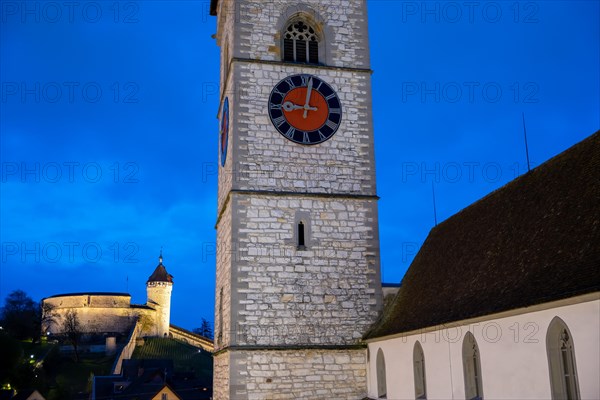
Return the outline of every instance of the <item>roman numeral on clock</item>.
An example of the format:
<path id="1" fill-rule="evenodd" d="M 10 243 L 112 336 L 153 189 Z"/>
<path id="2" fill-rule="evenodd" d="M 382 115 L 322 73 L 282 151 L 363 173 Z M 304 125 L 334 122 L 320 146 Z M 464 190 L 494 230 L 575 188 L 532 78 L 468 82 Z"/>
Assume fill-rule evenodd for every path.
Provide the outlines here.
<path id="1" fill-rule="evenodd" d="M 339 114 L 337 115 L 341 114 L 341 108 L 331 108 L 329 109 L 330 113 L 335 114 Z"/>
<path id="2" fill-rule="evenodd" d="M 337 124 L 330 120 L 327 120 L 325 124 L 328 127 L 334 130 L 336 129 L 337 125 Z"/>
<path id="3" fill-rule="evenodd" d="M 291 126 L 285 134 L 285 136 L 291 139 L 292 139 L 296 131 L 296 129 L 292 127 Z"/>
<path id="4" fill-rule="evenodd" d="M 286 120 L 284 116 L 281 116 L 274 119 L 273 120 L 273 124 L 274 122 L 275 126 L 280 127 L 282 124 L 286 122 Z"/>
<path id="5" fill-rule="evenodd" d="M 310 143 L 310 140 L 309 136 L 307 132 L 303 132 L 303 143 Z"/>
<path id="6" fill-rule="evenodd" d="M 296 87 L 291 78 L 286 78 L 285 81 L 290 87 L 292 89 Z"/>

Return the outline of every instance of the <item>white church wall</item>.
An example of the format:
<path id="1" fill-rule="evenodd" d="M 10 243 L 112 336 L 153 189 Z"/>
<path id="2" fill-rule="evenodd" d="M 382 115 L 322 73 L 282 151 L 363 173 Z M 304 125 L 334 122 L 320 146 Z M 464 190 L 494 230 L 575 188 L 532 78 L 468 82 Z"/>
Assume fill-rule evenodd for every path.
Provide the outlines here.
<path id="1" fill-rule="evenodd" d="M 568 300 L 531 307 L 532 311 L 520 310 L 504 313 L 443 326 L 438 329 L 412 332 L 407 336 L 369 342 L 369 396 L 377 399 L 377 379 L 375 362 L 377 351 L 381 348 L 385 356 L 386 368 L 387 399 L 414 399 L 413 349 L 417 339 L 422 345 L 425 361 L 427 399 L 465 399 L 462 354 L 462 344 L 466 333 L 470 331 L 476 339 L 480 354 L 482 376 L 483 396 L 488 399 L 551 399 L 550 377 L 546 347 L 546 333 L 553 318 L 559 316 L 567 325 L 573 338 L 581 399 L 600 399 L 600 383 L 598 377 L 600 373 L 600 302 L 598 293 Z"/>

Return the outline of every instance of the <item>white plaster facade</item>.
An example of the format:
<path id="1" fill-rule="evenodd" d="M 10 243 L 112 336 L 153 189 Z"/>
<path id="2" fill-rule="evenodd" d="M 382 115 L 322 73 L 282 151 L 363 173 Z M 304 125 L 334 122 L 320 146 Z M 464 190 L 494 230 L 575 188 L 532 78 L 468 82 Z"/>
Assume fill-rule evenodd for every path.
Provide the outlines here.
<path id="1" fill-rule="evenodd" d="M 484 399 L 540 400 L 552 398 L 546 336 L 551 321 L 556 317 L 561 318 L 569 328 L 573 340 L 580 398 L 592 400 L 600 398 L 600 293 L 598 292 L 565 300 L 542 304 L 524 309 L 514 310 L 471 320 L 461 321 L 445 326 L 368 340 L 369 360 L 368 365 L 369 397 L 378 399 L 377 386 L 376 356 L 380 348 L 384 354 L 388 400 L 415 399 L 413 363 L 413 351 L 416 341 L 420 343 L 423 349 L 425 362 L 427 399 L 465 399 L 465 386 L 463 373 L 462 344 L 466 333 L 471 332 L 476 339 L 480 354 L 483 394 Z"/>

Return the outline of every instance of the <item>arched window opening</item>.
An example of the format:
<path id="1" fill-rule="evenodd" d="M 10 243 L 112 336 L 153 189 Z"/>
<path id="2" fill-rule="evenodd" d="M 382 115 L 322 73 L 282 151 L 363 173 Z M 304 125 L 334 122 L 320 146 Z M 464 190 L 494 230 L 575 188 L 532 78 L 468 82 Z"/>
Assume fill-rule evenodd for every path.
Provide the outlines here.
<path id="1" fill-rule="evenodd" d="M 377 398 L 387 399 L 386 374 L 385 362 L 383 353 L 381 349 L 379 349 L 377 354 L 376 363 L 377 390 Z"/>
<path id="2" fill-rule="evenodd" d="M 572 336 L 567 326 L 562 319 L 555 317 L 552 321 L 549 327 L 546 338 L 551 385 L 553 399 L 580 400 L 578 380 L 575 358 L 574 345 Z"/>
<path id="3" fill-rule="evenodd" d="M 477 343 L 471 332 L 466 333 L 463 343 L 463 368 L 465 384 L 465 396 L 467 400 L 479 400 L 483 399 L 483 392 L 481 370 L 481 365 L 479 351 Z"/>
<path id="4" fill-rule="evenodd" d="M 319 64 L 319 38 L 314 28 L 301 20 L 296 20 L 287 26 L 283 34 L 283 61 L 315 64 Z"/>
<path id="5" fill-rule="evenodd" d="M 297 229 L 297 235 L 298 241 L 297 245 L 298 249 L 305 249 L 305 226 L 304 224 L 301 220 L 298 224 Z"/>
<path id="6" fill-rule="evenodd" d="M 425 364 L 424 355 L 422 347 L 418 341 L 415 344 L 413 352 L 414 381 L 415 391 L 415 399 L 427 399 L 426 391 L 426 387 Z"/>

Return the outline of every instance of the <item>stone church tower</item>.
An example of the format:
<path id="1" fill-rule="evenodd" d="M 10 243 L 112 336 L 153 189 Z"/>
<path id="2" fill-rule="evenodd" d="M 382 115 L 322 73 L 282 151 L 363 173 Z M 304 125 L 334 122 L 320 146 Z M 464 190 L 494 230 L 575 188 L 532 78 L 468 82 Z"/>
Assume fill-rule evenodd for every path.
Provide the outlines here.
<path id="1" fill-rule="evenodd" d="M 211 14 L 217 16 L 217 44 L 221 47 L 220 158 L 218 199 L 214 377 L 215 399 L 358 399 L 366 396 L 366 348 L 361 342 L 362 335 L 377 317 L 381 307 L 378 222 L 372 118 L 369 48 L 365 0 L 270 0 L 211 0 Z"/>
<path id="2" fill-rule="evenodd" d="M 147 281 L 147 306 L 156 310 L 154 325 L 152 335 L 162 337 L 169 334 L 170 319 L 171 296 L 173 284 L 173 277 L 167 272 L 163 262 L 162 251 L 159 257 L 159 264 Z"/>

